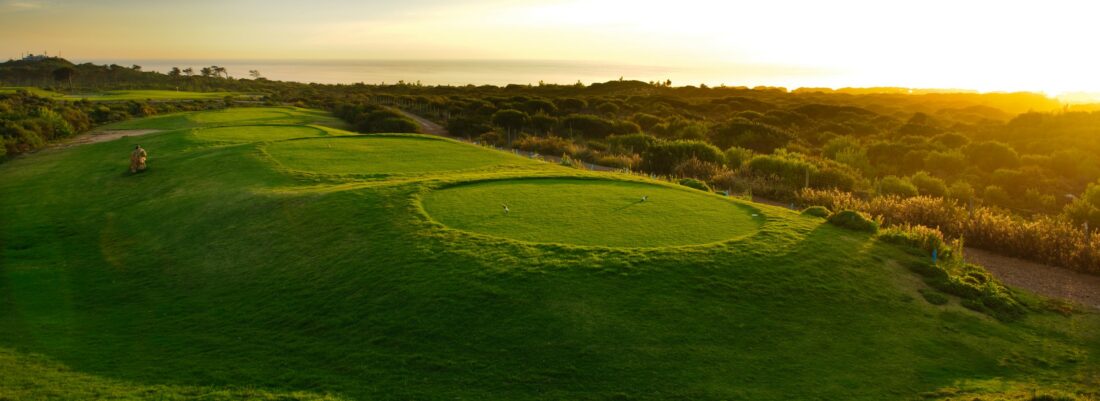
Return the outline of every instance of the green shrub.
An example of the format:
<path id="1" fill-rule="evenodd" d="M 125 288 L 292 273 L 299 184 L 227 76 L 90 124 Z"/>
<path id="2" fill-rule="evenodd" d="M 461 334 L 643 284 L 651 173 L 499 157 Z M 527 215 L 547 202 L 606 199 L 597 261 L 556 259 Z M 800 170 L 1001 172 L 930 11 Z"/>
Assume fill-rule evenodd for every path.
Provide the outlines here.
<path id="1" fill-rule="evenodd" d="M 800 214 L 807 216 L 811 216 L 823 218 L 828 218 L 831 213 L 828 209 L 822 206 L 812 206 L 803 210 Z"/>
<path id="2" fill-rule="evenodd" d="M 702 181 L 696 179 L 690 178 L 684 178 L 679 181 L 679 184 L 685 186 L 703 191 L 710 192 L 710 188 Z"/>
<path id="3" fill-rule="evenodd" d="M 730 169 L 734 170 L 738 169 L 753 158 L 753 151 L 751 150 L 734 146 L 727 149 L 724 153 L 727 165 Z"/>
<path id="4" fill-rule="evenodd" d="M 1026 313 L 1026 309 L 1009 290 L 998 282 L 983 268 L 979 266 L 957 260 L 942 263 L 918 262 L 910 264 L 909 268 L 925 277 L 926 284 L 938 290 L 961 298 L 960 304 L 968 308 L 994 317 L 1000 320 L 1008 321 L 1017 319 Z"/>
<path id="5" fill-rule="evenodd" d="M 894 176 L 887 176 L 880 181 L 878 191 L 880 195 L 893 195 L 901 197 L 912 197 L 918 195 L 918 189 L 907 179 Z"/>
<path id="6" fill-rule="evenodd" d="M 932 289 L 923 288 L 919 290 L 919 291 L 926 301 L 934 305 L 943 305 L 947 304 L 949 300 L 946 296 L 939 292 Z"/>
<path id="7" fill-rule="evenodd" d="M 868 216 L 862 213 L 850 210 L 843 210 L 833 214 L 828 217 L 828 222 L 837 226 L 853 230 L 874 233 L 878 230 L 878 223 Z"/>
<path id="8" fill-rule="evenodd" d="M 914 225 L 904 224 L 883 229 L 878 235 L 879 239 L 884 242 L 900 245 L 919 252 L 922 255 L 929 256 L 934 250 L 938 253 L 938 258 L 945 260 L 951 260 L 953 248 L 948 245 L 943 235 L 939 230 L 920 225 Z"/>
<path id="9" fill-rule="evenodd" d="M 921 171 L 912 175 L 908 180 L 917 188 L 920 195 L 929 196 L 942 197 L 946 196 L 948 192 L 948 188 L 943 180 L 932 176 L 926 172 Z"/>
<path id="10" fill-rule="evenodd" d="M 571 157 L 567 154 L 563 154 L 559 163 L 559 164 L 563 166 L 570 167 L 582 170 L 584 170 L 586 167 L 582 161 L 578 159 Z"/>

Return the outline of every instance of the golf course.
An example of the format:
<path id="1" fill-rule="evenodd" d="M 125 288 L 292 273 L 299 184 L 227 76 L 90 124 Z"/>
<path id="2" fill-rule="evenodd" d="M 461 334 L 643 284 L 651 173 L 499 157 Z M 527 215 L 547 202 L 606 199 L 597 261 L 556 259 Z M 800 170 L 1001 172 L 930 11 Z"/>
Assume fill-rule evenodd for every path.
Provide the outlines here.
<path id="1" fill-rule="evenodd" d="M 0 163 L 0 400 L 945 400 L 1087 400 L 1100 388 L 1100 312 L 1018 291 L 1028 312 L 1016 319 L 999 319 L 964 306 L 959 298 L 931 288 L 915 270 L 932 262 L 925 255 L 799 212 L 724 196 L 638 175 L 581 170 L 447 138 L 416 134 L 357 134 L 327 112 L 295 107 L 265 107 L 175 113 L 114 123 L 99 129 L 143 134 L 77 146 L 48 148 Z M 128 154 L 138 144 L 148 151 L 148 170 L 130 174 Z"/>

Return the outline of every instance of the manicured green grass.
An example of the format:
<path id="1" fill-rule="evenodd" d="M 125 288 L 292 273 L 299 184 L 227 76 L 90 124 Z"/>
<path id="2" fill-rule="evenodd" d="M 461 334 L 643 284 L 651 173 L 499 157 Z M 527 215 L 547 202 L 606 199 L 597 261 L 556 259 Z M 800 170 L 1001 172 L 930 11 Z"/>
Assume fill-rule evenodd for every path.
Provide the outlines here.
<path id="1" fill-rule="evenodd" d="M 756 232 L 763 219 L 754 208 L 695 190 L 621 181 L 564 179 L 527 179 L 495 181 L 462 185 L 431 192 L 423 200 L 424 208 L 435 219 L 446 225 L 457 229 L 526 241 L 624 247 L 648 247 L 707 243 L 747 236 Z M 505 213 L 502 205 L 507 205 L 509 210 Z"/>
<path id="2" fill-rule="evenodd" d="M 467 181 L 547 175 L 616 179 L 621 176 L 576 171 L 547 164 L 467 169 L 512 156 L 457 143 L 402 137 L 310 139 L 217 146 L 181 130 L 31 154 L 0 165 L 0 398 L 24 400 L 144 399 L 657 400 L 915 400 L 940 397 L 991 399 L 1001 392 L 1027 397 L 1031 388 L 1094 392 L 1100 385 L 1100 318 L 1093 311 L 1064 316 L 1037 309 L 1016 322 L 1001 322 L 962 307 L 954 296 L 942 307 L 925 301 L 918 290 L 928 287 L 905 267 L 918 259 L 872 238 L 778 208 L 752 204 L 765 220 L 744 225 L 757 232 L 734 241 L 691 247 L 632 248 L 588 247 L 506 240 L 445 228 L 432 219 L 443 218 L 429 199 L 465 188 L 437 189 Z M 417 175 L 374 181 L 289 174 L 262 151 L 277 143 L 311 146 L 282 149 L 315 171 L 334 163 L 333 171 L 418 171 Z M 573 212 L 608 219 L 592 211 L 616 198 L 585 191 L 632 193 L 635 184 L 577 187 L 575 207 L 554 206 L 566 221 Z M 326 157 L 324 143 L 365 143 L 367 153 L 382 139 L 398 159 L 417 159 L 428 167 L 382 158 L 384 151 L 356 161 L 338 149 L 333 160 L 309 164 L 306 156 Z M 138 141 L 150 151 L 149 171 L 128 175 L 128 150 Z M 744 210 L 726 200 L 685 192 L 689 207 Z M 550 186 L 575 182 L 546 181 L 512 213 L 527 213 L 525 202 L 547 195 Z M 678 191 L 663 188 L 649 194 L 655 206 Z M 650 230 L 681 229 L 666 220 L 652 223 Z"/>
<path id="3" fill-rule="evenodd" d="M 239 126 L 219 127 L 193 130 L 192 133 L 199 139 L 218 142 L 249 142 L 274 141 L 298 138 L 320 137 L 329 136 L 328 132 L 319 128 L 299 126 L 264 125 L 262 126 Z"/>
<path id="4" fill-rule="evenodd" d="M 234 92 L 198 92 L 163 90 L 114 90 L 98 92 L 65 94 L 63 97 L 70 100 L 76 100 L 85 99 L 91 101 L 116 101 L 139 100 L 202 100 L 223 99 L 228 96 L 243 98 L 257 97 L 253 94 Z"/>
<path id="5" fill-rule="evenodd" d="M 541 163 L 512 155 L 438 138 L 419 135 L 368 135 L 352 137 L 278 142 L 267 145 L 264 150 L 274 161 L 289 169 L 306 172 L 337 175 L 374 175 L 415 174 L 448 171 L 499 168 L 506 166 L 529 166 Z"/>

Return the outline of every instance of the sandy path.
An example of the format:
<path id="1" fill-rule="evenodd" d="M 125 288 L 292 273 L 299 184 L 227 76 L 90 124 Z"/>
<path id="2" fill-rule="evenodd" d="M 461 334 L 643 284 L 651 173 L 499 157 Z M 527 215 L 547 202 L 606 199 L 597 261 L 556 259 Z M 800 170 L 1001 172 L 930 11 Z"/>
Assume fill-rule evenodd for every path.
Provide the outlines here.
<path id="1" fill-rule="evenodd" d="M 426 134 L 440 136 L 448 136 L 449 134 L 448 130 L 444 127 L 436 123 L 417 115 L 400 109 L 394 109 L 407 117 L 415 121 L 421 126 L 421 130 Z"/>
<path id="2" fill-rule="evenodd" d="M 160 132 L 162 130 L 146 129 L 137 129 L 133 130 L 114 130 L 94 131 L 75 137 L 68 141 L 57 144 L 56 147 L 61 148 L 65 148 L 102 142 L 115 140 L 124 137 L 140 136 Z"/>

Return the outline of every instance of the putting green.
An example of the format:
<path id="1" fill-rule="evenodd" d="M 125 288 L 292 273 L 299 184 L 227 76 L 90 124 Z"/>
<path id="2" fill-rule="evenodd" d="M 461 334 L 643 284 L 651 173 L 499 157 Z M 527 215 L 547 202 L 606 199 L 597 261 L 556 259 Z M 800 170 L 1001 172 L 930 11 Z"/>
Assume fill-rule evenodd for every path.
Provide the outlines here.
<path id="1" fill-rule="evenodd" d="M 421 173 L 488 168 L 509 165 L 531 165 L 539 162 L 474 146 L 430 137 L 398 135 L 393 136 L 370 135 L 361 136 L 277 142 L 266 145 L 266 152 L 279 163 L 291 169 L 327 174 L 360 174 L 364 175 Z"/>
<path id="2" fill-rule="evenodd" d="M 327 132 L 318 128 L 299 126 L 232 126 L 194 130 L 193 134 L 202 140 L 221 142 L 256 142 L 327 136 Z"/>
<path id="3" fill-rule="evenodd" d="M 622 181 L 570 179 L 517 179 L 466 184 L 434 191 L 426 195 L 422 201 L 425 210 L 437 221 L 457 229 L 526 241 L 621 247 L 649 247 L 708 243 L 751 235 L 762 225 L 763 219 L 754 208 L 694 190 Z M 507 205 L 509 210 L 506 214 L 502 205 Z"/>

